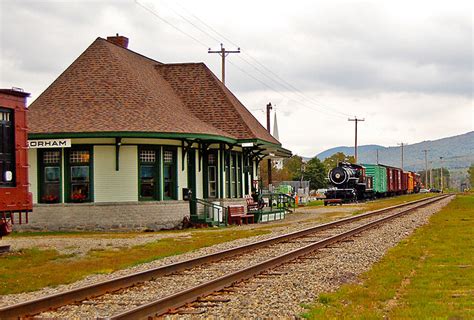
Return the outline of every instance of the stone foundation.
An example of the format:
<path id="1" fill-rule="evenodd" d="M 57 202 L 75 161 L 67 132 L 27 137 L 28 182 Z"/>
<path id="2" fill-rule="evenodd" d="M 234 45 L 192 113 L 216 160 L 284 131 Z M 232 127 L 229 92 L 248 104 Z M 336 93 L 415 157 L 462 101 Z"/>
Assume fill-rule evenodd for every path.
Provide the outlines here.
<path id="1" fill-rule="evenodd" d="M 179 228 L 185 216 L 189 216 L 189 202 L 185 201 L 164 201 L 154 202 L 97 203 L 65 204 L 39 204 L 34 206 L 33 212 L 29 214 L 29 220 L 28 224 L 14 225 L 14 231 L 131 231 L 156 230 L 166 229 Z"/>

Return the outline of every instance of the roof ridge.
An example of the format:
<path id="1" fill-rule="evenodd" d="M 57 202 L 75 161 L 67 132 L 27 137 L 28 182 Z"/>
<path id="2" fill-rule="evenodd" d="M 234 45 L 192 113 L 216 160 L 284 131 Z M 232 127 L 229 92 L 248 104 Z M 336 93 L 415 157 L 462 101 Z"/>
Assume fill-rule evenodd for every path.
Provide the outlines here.
<path id="1" fill-rule="evenodd" d="M 157 63 L 161 65 L 165 63 L 153 59 L 144 55 L 134 51 L 128 48 L 128 47 L 126 48 L 117 44 L 100 37 L 97 37 L 96 41 L 99 40 L 105 41 L 108 44 L 113 45 L 117 47 L 122 49 L 139 56 L 147 59 L 153 62 Z"/>
<path id="2" fill-rule="evenodd" d="M 230 91 L 215 75 L 203 62 L 202 64 L 207 75 L 216 83 L 218 88 L 228 101 L 229 103 L 233 105 L 232 101 L 229 101 L 228 97 L 225 91 Z M 245 126 L 250 133 L 256 136 L 257 135 L 253 132 L 240 113 L 239 111 L 234 108 L 235 112 L 242 121 L 241 122 L 246 125 Z"/>
<path id="3" fill-rule="evenodd" d="M 211 75 L 215 83 L 217 83 L 221 91 L 226 97 L 226 99 L 233 105 L 235 104 L 229 99 L 234 99 L 237 104 L 246 112 L 247 112 L 249 116 L 254 117 L 250 112 L 236 96 L 219 80 L 215 74 L 211 72 L 209 68 L 204 65 L 207 73 Z M 258 133 L 253 130 L 251 126 L 249 126 L 240 111 L 234 108 L 239 117 L 248 129 L 250 133 L 256 137 L 258 136 Z M 275 141 L 270 141 L 266 140 L 266 141 L 274 143 L 276 140 L 281 146 L 281 142 L 272 136 L 271 133 L 268 133 L 270 137 L 274 139 Z M 255 119 L 258 124 L 260 124 L 265 131 L 268 132 L 260 123 L 257 119 Z"/>

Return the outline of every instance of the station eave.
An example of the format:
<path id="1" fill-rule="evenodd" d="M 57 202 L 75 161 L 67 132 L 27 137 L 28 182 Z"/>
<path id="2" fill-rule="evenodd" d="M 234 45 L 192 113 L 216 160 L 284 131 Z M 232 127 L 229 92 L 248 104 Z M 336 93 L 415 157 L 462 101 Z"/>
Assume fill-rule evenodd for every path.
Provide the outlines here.
<path id="1" fill-rule="evenodd" d="M 170 139 L 183 140 L 187 139 L 192 140 L 199 140 L 212 141 L 236 144 L 237 140 L 232 138 L 218 135 L 208 134 L 165 132 L 141 132 L 119 131 L 109 132 L 63 132 L 41 133 L 29 133 L 28 135 L 29 139 L 44 139 L 79 138 L 132 138 L 165 139 Z"/>

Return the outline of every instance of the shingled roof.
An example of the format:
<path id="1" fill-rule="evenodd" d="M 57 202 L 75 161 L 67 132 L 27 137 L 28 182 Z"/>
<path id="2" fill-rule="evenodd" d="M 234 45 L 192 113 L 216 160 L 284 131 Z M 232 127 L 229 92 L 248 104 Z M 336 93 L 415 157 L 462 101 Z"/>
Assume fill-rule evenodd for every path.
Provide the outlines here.
<path id="1" fill-rule="evenodd" d="M 134 52 L 104 39 L 98 38 L 32 103 L 29 108 L 29 126 L 31 135 L 88 133 L 117 133 L 122 132 L 197 134 L 204 134 L 236 140 L 260 140 L 268 143 L 280 145 L 264 128 L 242 104 L 215 76 L 203 63 L 164 64 Z"/>

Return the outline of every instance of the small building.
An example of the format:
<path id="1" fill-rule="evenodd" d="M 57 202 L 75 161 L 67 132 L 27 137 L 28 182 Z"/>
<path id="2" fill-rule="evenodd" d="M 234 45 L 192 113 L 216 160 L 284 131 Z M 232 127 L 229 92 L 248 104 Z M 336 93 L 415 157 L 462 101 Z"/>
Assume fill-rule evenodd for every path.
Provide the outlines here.
<path id="1" fill-rule="evenodd" d="M 127 37 L 117 35 L 106 39 L 98 38 L 29 106 L 29 174 L 34 206 L 28 229 L 73 230 L 157 229 L 176 227 L 189 213 L 189 203 L 182 198 L 190 189 L 194 197 L 222 205 L 245 203 L 243 196 L 250 194 L 258 173 L 258 164 L 264 157 L 287 157 L 291 155 L 253 116 L 244 106 L 203 63 L 181 63 L 165 64 L 129 50 Z"/>

